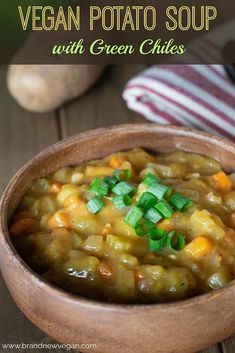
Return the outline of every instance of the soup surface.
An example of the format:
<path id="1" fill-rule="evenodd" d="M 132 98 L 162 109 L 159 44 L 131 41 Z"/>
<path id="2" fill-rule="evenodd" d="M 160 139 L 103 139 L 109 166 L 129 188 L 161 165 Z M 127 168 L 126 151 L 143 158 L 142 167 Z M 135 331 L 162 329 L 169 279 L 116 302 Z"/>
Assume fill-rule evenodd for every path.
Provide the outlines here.
<path id="1" fill-rule="evenodd" d="M 195 154 L 178 151 L 165 155 L 154 156 L 139 148 L 130 151 L 117 153 L 100 160 L 92 161 L 76 166 L 63 168 L 45 178 L 37 179 L 22 199 L 9 224 L 10 233 L 16 248 L 28 265 L 47 280 L 68 291 L 87 297 L 105 301 L 127 303 L 153 303 L 173 301 L 189 297 L 223 287 L 235 277 L 235 174 L 227 175 L 215 160 Z"/>

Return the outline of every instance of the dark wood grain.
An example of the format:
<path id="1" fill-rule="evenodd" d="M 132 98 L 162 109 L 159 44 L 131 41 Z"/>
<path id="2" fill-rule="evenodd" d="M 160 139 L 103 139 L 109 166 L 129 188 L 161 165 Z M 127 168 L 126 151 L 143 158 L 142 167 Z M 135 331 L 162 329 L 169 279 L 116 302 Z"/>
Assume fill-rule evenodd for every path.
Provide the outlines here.
<path id="1" fill-rule="evenodd" d="M 211 347 L 206 350 L 201 351 L 200 353 L 222 353 L 220 349 L 219 345 L 216 345 Z"/>
<path id="2" fill-rule="evenodd" d="M 61 134 L 63 138 L 71 135 L 91 129 L 112 125 L 135 122 L 142 122 L 146 121 L 142 116 L 129 110 L 126 106 L 125 102 L 122 98 L 122 93 L 125 85 L 129 79 L 144 69 L 144 65 L 132 66 L 113 66 L 107 68 L 102 77 L 90 91 L 85 95 L 79 98 L 60 110 Z"/>
<path id="3" fill-rule="evenodd" d="M 233 336 L 231 337 L 226 340 L 222 342 L 221 343 L 221 349 L 222 353 L 234 353 L 235 351 L 235 336 Z"/>
<path id="4" fill-rule="evenodd" d="M 39 115 L 27 112 L 18 106 L 10 96 L 7 91 L 6 86 L 6 68 L 0 68 L 0 161 L 0 195 L 9 180 L 22 165 L 38 152 L 58 139 L 57 122 L 54 113 Z M 32 342 L 44 338 L 46 335 L 36 328 L 22 313 L 18 308 L 10 296 L 1 276 L 0 277 L 0 304 L 1 308 L 0 331 L 0 352 L 2 343 Z"/>
<path id="5" fill-rule="evenodd" d="M 0 178 L 1 182 L 0 187 L 0 194 L 8 181 L 21 166 L 38 152 L 58 139 L 57 124 L 54 113 L 42 114 L 36 114 L 27 112 L 16 104 L 7 91 L 6 84 L 6 69 L 1 68 L 0 73 L 0 85 L 1 89 L 0 96 L 0 158 L 1 165 L 0 172 Z"/>

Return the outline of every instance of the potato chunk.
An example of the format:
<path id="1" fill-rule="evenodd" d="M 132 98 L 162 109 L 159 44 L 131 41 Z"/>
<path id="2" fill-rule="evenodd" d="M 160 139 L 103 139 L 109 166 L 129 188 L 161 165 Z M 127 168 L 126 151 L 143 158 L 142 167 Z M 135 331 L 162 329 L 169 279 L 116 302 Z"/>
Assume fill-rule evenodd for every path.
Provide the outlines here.
<path id="1" fill-rule="evenodd" d="M 191 232 L 193 236 L 207 235 L 208 236 L 212 238 L 217 240 L 221 240 L 224 237 L 225 233 L 224 229 L 219 225 L 217 224 L 213 218 L 212 219 L 211 213 L 206 210 L 196 210 L 192 215 L 190 219 Z"/>
<path id="2" fill-rule="evenodd" d="M 88 251 L 99 252 L 101 252 L 103 250 L 104 246 L 105 242 L 104 244 L 103 236 L 99 235 L 91 235 L 84 241 L 83 246 L 83 248 Z"/>

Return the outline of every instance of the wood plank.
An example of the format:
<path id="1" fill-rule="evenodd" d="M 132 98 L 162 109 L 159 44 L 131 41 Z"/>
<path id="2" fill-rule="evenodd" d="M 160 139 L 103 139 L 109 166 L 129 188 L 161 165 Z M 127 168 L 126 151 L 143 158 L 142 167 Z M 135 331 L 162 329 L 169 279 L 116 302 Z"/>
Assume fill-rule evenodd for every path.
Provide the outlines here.
<path id="1" fill-rule="evenodd" d="M 219 345 L 216 345 L 200 352 L 201 353 L 221 353 L 221 351 Z"/>
<path id="2" fill-rule="evenodd" d="M 1 194 L 8 181 L 21 166 L 34 155 L 44 148 L 58 139 L 57 119 L 54 113 L 50 114 L 43 114 L 39 115 L 27 112 L 18 106 L 10 96 L 7 91 L 6 86 L 6 68 L 0 68 L 0 86 L 1 90 L 0 99 L 0 193 Z M 40 340 L 46 336 L 40 331 L 27 319 L 23 315 L 11 298 L 1 277 L 0 279 L 0 290 L 1 294 L 0 299 L 1 312 L 0 329 L 0 343 L 29 342 Z"/>
<path id="3" fill-rule="evenodd" d="M 125 101 L 122 98 L 122 92 L 125 85 L 130 78 L 134 76 L 146 67 L 143 65 L 134 65 L 132 66 L 114 66 L 107 68 L 102 77 L 88 93 L 66 106 L 66 108 L 61 110 L 60 120 L 61 122 L 61 133 L 63 137 L 66 137 L 86 130 L 111 125 L 135 122 L 147 122 L 142 116 L 127 109 Z"/>
<path id="4" fill-rule="evenodd" d="M 0 74 L 0 85 L 1 89 L 0 100 L 0 181 L 0 193 L 2 192 L 4 187 L 8 181 L 21 166 L 38 152 L 58 139 L 56 115 L 54 113 L 42 114 L 36 114 L 27 112 L 18 105 L 10 96 L 7 90 L 5 82 L 6 80 L 6 70 L 1 67 Z"/>
<path id="5" fill-rule="evenodd" d="M 234 353 L 235 351 L 235 335 L 234 335 L 222 342 L 221 343 L 222 353 Z"/>

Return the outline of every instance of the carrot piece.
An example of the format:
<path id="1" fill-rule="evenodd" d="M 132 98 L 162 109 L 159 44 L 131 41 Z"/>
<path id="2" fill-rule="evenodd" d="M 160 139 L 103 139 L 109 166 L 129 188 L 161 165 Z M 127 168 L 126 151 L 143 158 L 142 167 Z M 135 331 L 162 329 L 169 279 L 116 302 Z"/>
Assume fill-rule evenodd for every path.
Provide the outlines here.
<path id="1" fill-rule="evenodd" d="M 62 185 L 58 182 L 53 183 L 50 187 L 49 186 L 48 193 L 56 194 L 59 193 L 60 189 L 61 191 Z"/>
<path id="2" fill-rule="evenodd" d="M 223 191 L 226 191 L 231 190 L 232 186 L 232 183 L 228 176 L 222 171 L 218 173 L 213 175 L 211 178 L 212 178 L 212 182 L 215 188 L 219 189 Z"/>
<path id="3" fill-rule="evenodd" d="M 11 236 L 14 237 L 19 237 L 28 235 L 32 230 L 32 229 L 35 224 L 36 220 L 32 218 L 23 218 L 18 220 L 10 226 L 9 231 Z"/>
<path id="4" fill-rule="evenodd" d="M 123 157 L 115 155 L 114 155 L 110 158 L 109 163 L 109 164 L 112 168 L 116 169 L 120 168 L 120 166 L 124 163 L 125 159 Z"/>
<path id="5" fill-rule="evenodd" d="M 48 227 L 53 230 L 53 229 L 62 227 L 65 228 L 69 229 L 71 228 L 71 224 L 70 215 L 66 212 L 61 211 L 57 211 L 49 220 L 48 223 Z"/>
<path id="6" fill-rule="evenodd" d="M 190 242 L 184 249 L 184 251 L 185 251 L 194 257 L 199 259 L 205 256 L 211 252 L 212 248 L 212 244 L 210 240 L 205 237 L 201 236 L 199 236 Z"/>

